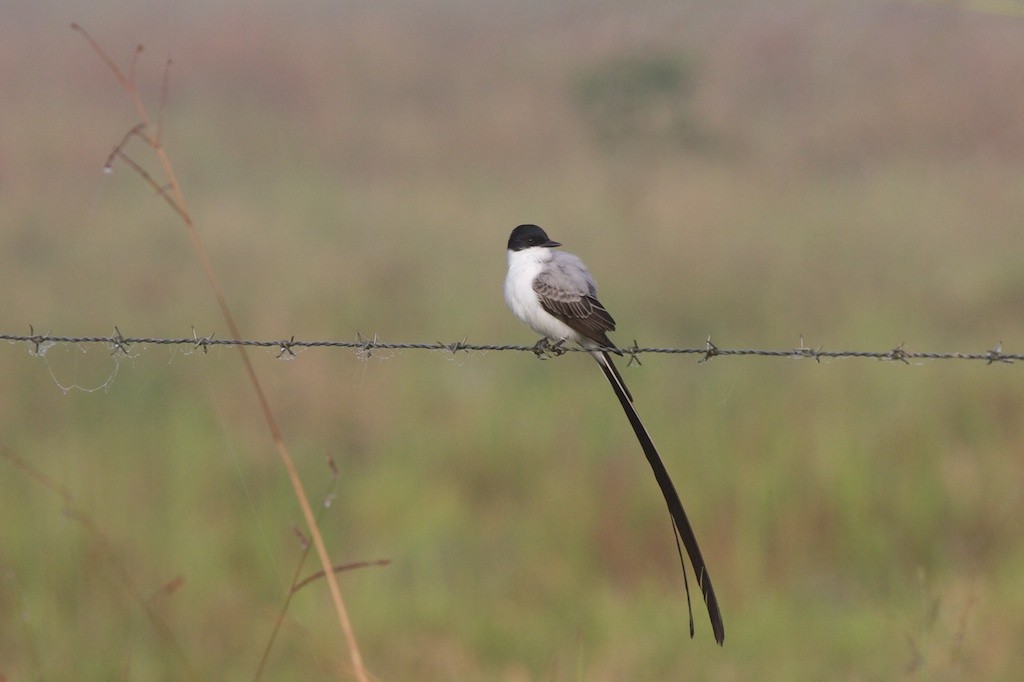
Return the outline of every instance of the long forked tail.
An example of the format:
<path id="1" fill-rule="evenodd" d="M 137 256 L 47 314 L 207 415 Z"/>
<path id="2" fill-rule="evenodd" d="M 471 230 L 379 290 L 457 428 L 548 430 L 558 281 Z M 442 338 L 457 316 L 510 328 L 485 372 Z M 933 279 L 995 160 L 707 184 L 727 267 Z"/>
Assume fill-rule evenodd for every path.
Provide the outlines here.
<path id="1" fill-rule="evenodd" d="M 719 645 L 724 644 L 724 625 L 713 586 L 693 530 L 668 472 L 663 462 L 632 403 L 632 398 L 611 358 L 604 351 L 592 351 L 594 356 L 612 387 L 637 437 L 658 482 L 670 512 L 675 532 L 682 542 L 693 568 L 697 583 L 707 607 L 715 638 Z M 690 632 L 692 637 L 694 633 L 694 625 L 685 565 L 680 552 L 680 560 L 683 565 L 684 581 L 690 613 Z"/>

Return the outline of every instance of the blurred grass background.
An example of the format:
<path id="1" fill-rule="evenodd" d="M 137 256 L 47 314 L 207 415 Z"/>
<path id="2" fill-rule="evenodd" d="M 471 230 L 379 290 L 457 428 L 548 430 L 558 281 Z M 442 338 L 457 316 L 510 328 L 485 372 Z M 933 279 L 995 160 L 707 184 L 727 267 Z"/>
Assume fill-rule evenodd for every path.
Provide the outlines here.
<path id="1" fill-rule="evenodd" d="M 69 24 L 81 22 L 123 66 L 142 42 L 139 79 L 154 108 L 165 58 L 174 58 L 164 140 L 244 334 L 258 338 L 354 338 L 357 331 L 390 341 L 534 342 L 501 302 L 505 239 L 514 224 L 536 221 L 593 267 L 624 344 L 698 346 L 709 332 L 721 346 L 842 349 L 983 350 L 1024 348 L 1024 78 L 1024 22 L 1005 13 L 968 11 L 946 3 L 692 2 L 354 2 L 78 3 L 13 0 L 0 8 L 0 328 L 7 332 L 150 335 L 227 334 L 178 219 L 123 165 L 101 174 L 103 160 L 135 119 L 123 92 Z M 314 503 L 329 489 L 328 453 L 341 473 L 322 528 L 336 562 L 390 557 L 391 566 L 342 575 L 341 583 L 365 660 L 379 679 L 1009 679 L 1024 666 L 1024 391 L 1018 367 L 947 362 L 904 364 L 646 356 L 642 367 L 623 370 L 690 513 L 718 590 L 728 634 L 723 650 L 714 645 L 703 607 L 696 604 L 697 638 L 689 642 L 682 585 L 663 501 L 626 422 L 590 361 L 576 354 L 542 364 L 529 355 L 306 351 L 290 362 L 258 350 L 254 357 Z M 251 679 L 301 551 L 291 528 L 302 519 L 234 352 L 137 347 L 127 359 L 100 348 L 54 347 L 40 358 L 13 344 L 0 352 L 0 444 L 67 488 L 110 545 L 63 512 L 61 499 L 6 459 L 0 460 L 0 675 L 8 679 L 182 679 L 189 665 L 211 679 Z M 349 663 L 323 583 L 298 593 L 270 659 L 267 679 L 331 679 Z M 121 568 L 172 634 L 162 635 L 120 578 Z"/>

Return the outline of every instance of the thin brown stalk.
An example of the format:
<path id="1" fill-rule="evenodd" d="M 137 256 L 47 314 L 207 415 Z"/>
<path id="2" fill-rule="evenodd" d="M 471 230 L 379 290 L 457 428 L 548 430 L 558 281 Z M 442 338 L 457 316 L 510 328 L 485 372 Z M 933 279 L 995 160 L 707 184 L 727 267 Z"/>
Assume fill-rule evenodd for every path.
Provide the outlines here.
<path id="1" fill-rule="evenodd" d="M 263 416 L 280 459 L 286 470 L 310 533 L 327 581 L 333 604 L 347 644 L 355 676 L 361 682 L 367 682 L 368 678 L 331 561 L 303 485 L 268 400 L 247 353 L 243 347 L 238 347 L 239 354 L 249 381 L 256 395 Z M 201 237 L 191 217 L 183 193 L 168 155 L 163 145 L 159 128 L 156 137 L 146 135 L 140 128 L 136 134 L 151 147 L 160 164 L 167 181 L 167 185 L 160 185 L 136 163 L 130 160 L 119 147 L 116 156 L 122 159 L 163 197 L 182 220 L 218 305 L 232 335 L 237 339 L 241 336 Z M 128 76 L 113 62 L 98 43 L 80 25 L 72 24 L 72 29 L 80 33 L 132 99 L 137 113 L 145 128 L 150 128 L 150 119 L 134 80 L 134 70 L 141 48 L 136 50 Z"/>
<path id="2" fill-rule="evenodd" d="M 336 565 L 332 567 L 332 572 L 339 573 L 351 570 L 373 567 L 381 567 L 390 565 L 390 559 L 381 559 L 377 560 L 351 562 L 349 563 Z M 293 595 L 309 584 L 326 576 L 324 571 L 320 570 L 297 582 L 291 590 L 291 594 Z"/>
<path id="3" fill-rule="evenodd" d="M 302 551 L 296 565 L 292 578 L 289 589 L 266 644 L 259 664 L 253 678 L 254 682 L 258 682 L 262 677 L 269 659 L 270 653 L 283 624 L 293 598 L 302 587 L 324 576 L 324 571 L 319 571 L 300 581 L 300 576 L 312 545 L 301 529 L 296 526 L 294 531 L 302 546 Z M 327 455 L 327 464 L 331 473 L 330 484 L 324 496 L 325 503 L 320 506 L 316 519 L 318 526 L 330 504 L 326 503 L 333 495 L 340 473 L 332 456 Z M 333 567 L 334 572 L 339 572 L 367 567 L 388 565 L 391 561 L 385 560 L 354 562 Z"/>
<path id="4" fill-rule="evenodd" d="M 173 65 L 173 61 L 169 58 L 166 63 L 162 80 L 160 102 L 158 110 L 157 132 L 155 138 L 158 144 L 162 142 L 163 130 L 163 117 L 166 107 L 168 95 L 171 65 Z"/>

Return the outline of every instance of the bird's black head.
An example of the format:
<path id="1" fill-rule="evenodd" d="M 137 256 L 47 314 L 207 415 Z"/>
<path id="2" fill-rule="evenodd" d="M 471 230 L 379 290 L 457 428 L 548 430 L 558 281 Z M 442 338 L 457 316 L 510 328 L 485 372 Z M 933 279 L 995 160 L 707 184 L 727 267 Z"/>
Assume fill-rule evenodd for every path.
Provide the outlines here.
<path id="1" fill-rule="evenodd" d="M 528 224 L 516 226 L 509 237 L 507 249 L 513 251 L 519 251 L 533 247 L 546 247 L 551 248 L 561 246 L 560 243 L 550 240 L 548 236 L 543 229 L 536 225 Z"/>

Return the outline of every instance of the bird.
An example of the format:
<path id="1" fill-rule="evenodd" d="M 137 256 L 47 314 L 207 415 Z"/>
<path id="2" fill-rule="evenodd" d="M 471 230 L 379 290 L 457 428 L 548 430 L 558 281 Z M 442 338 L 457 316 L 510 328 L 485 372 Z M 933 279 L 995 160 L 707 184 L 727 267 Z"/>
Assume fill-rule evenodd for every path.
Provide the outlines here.
<path id="1" fill-rule="evenodd" d="M 517 318 L 542 337 L 534 348 L 539 353 L 544 350 L 563 351 L 564 343 L 575 343 L 590 353 L 604 373 L 629 421 L 652 469 L 670 512 L 684 577 L 689 615 L 690 637 L 694 637 L 694 622 L 685 563 L 679 544 L 680 540 L 687 553 L 708 612 L 714 636 L 719 646 L 724 644 L 724 624 L 712 582 L 694 532 L 667 469 L 634 406 L 633 397 L 610 356 L 624 354 L 607 335 L 617 328 L 614 319 L 597 297 L 596 281 L 579 256 L 556 249 L 563 244 L 552 240 L 542 228 L 533 224 L 522 224 L 513 229 L 507 243 L 508 269 L 504 283 L 504 300 Z"/>

